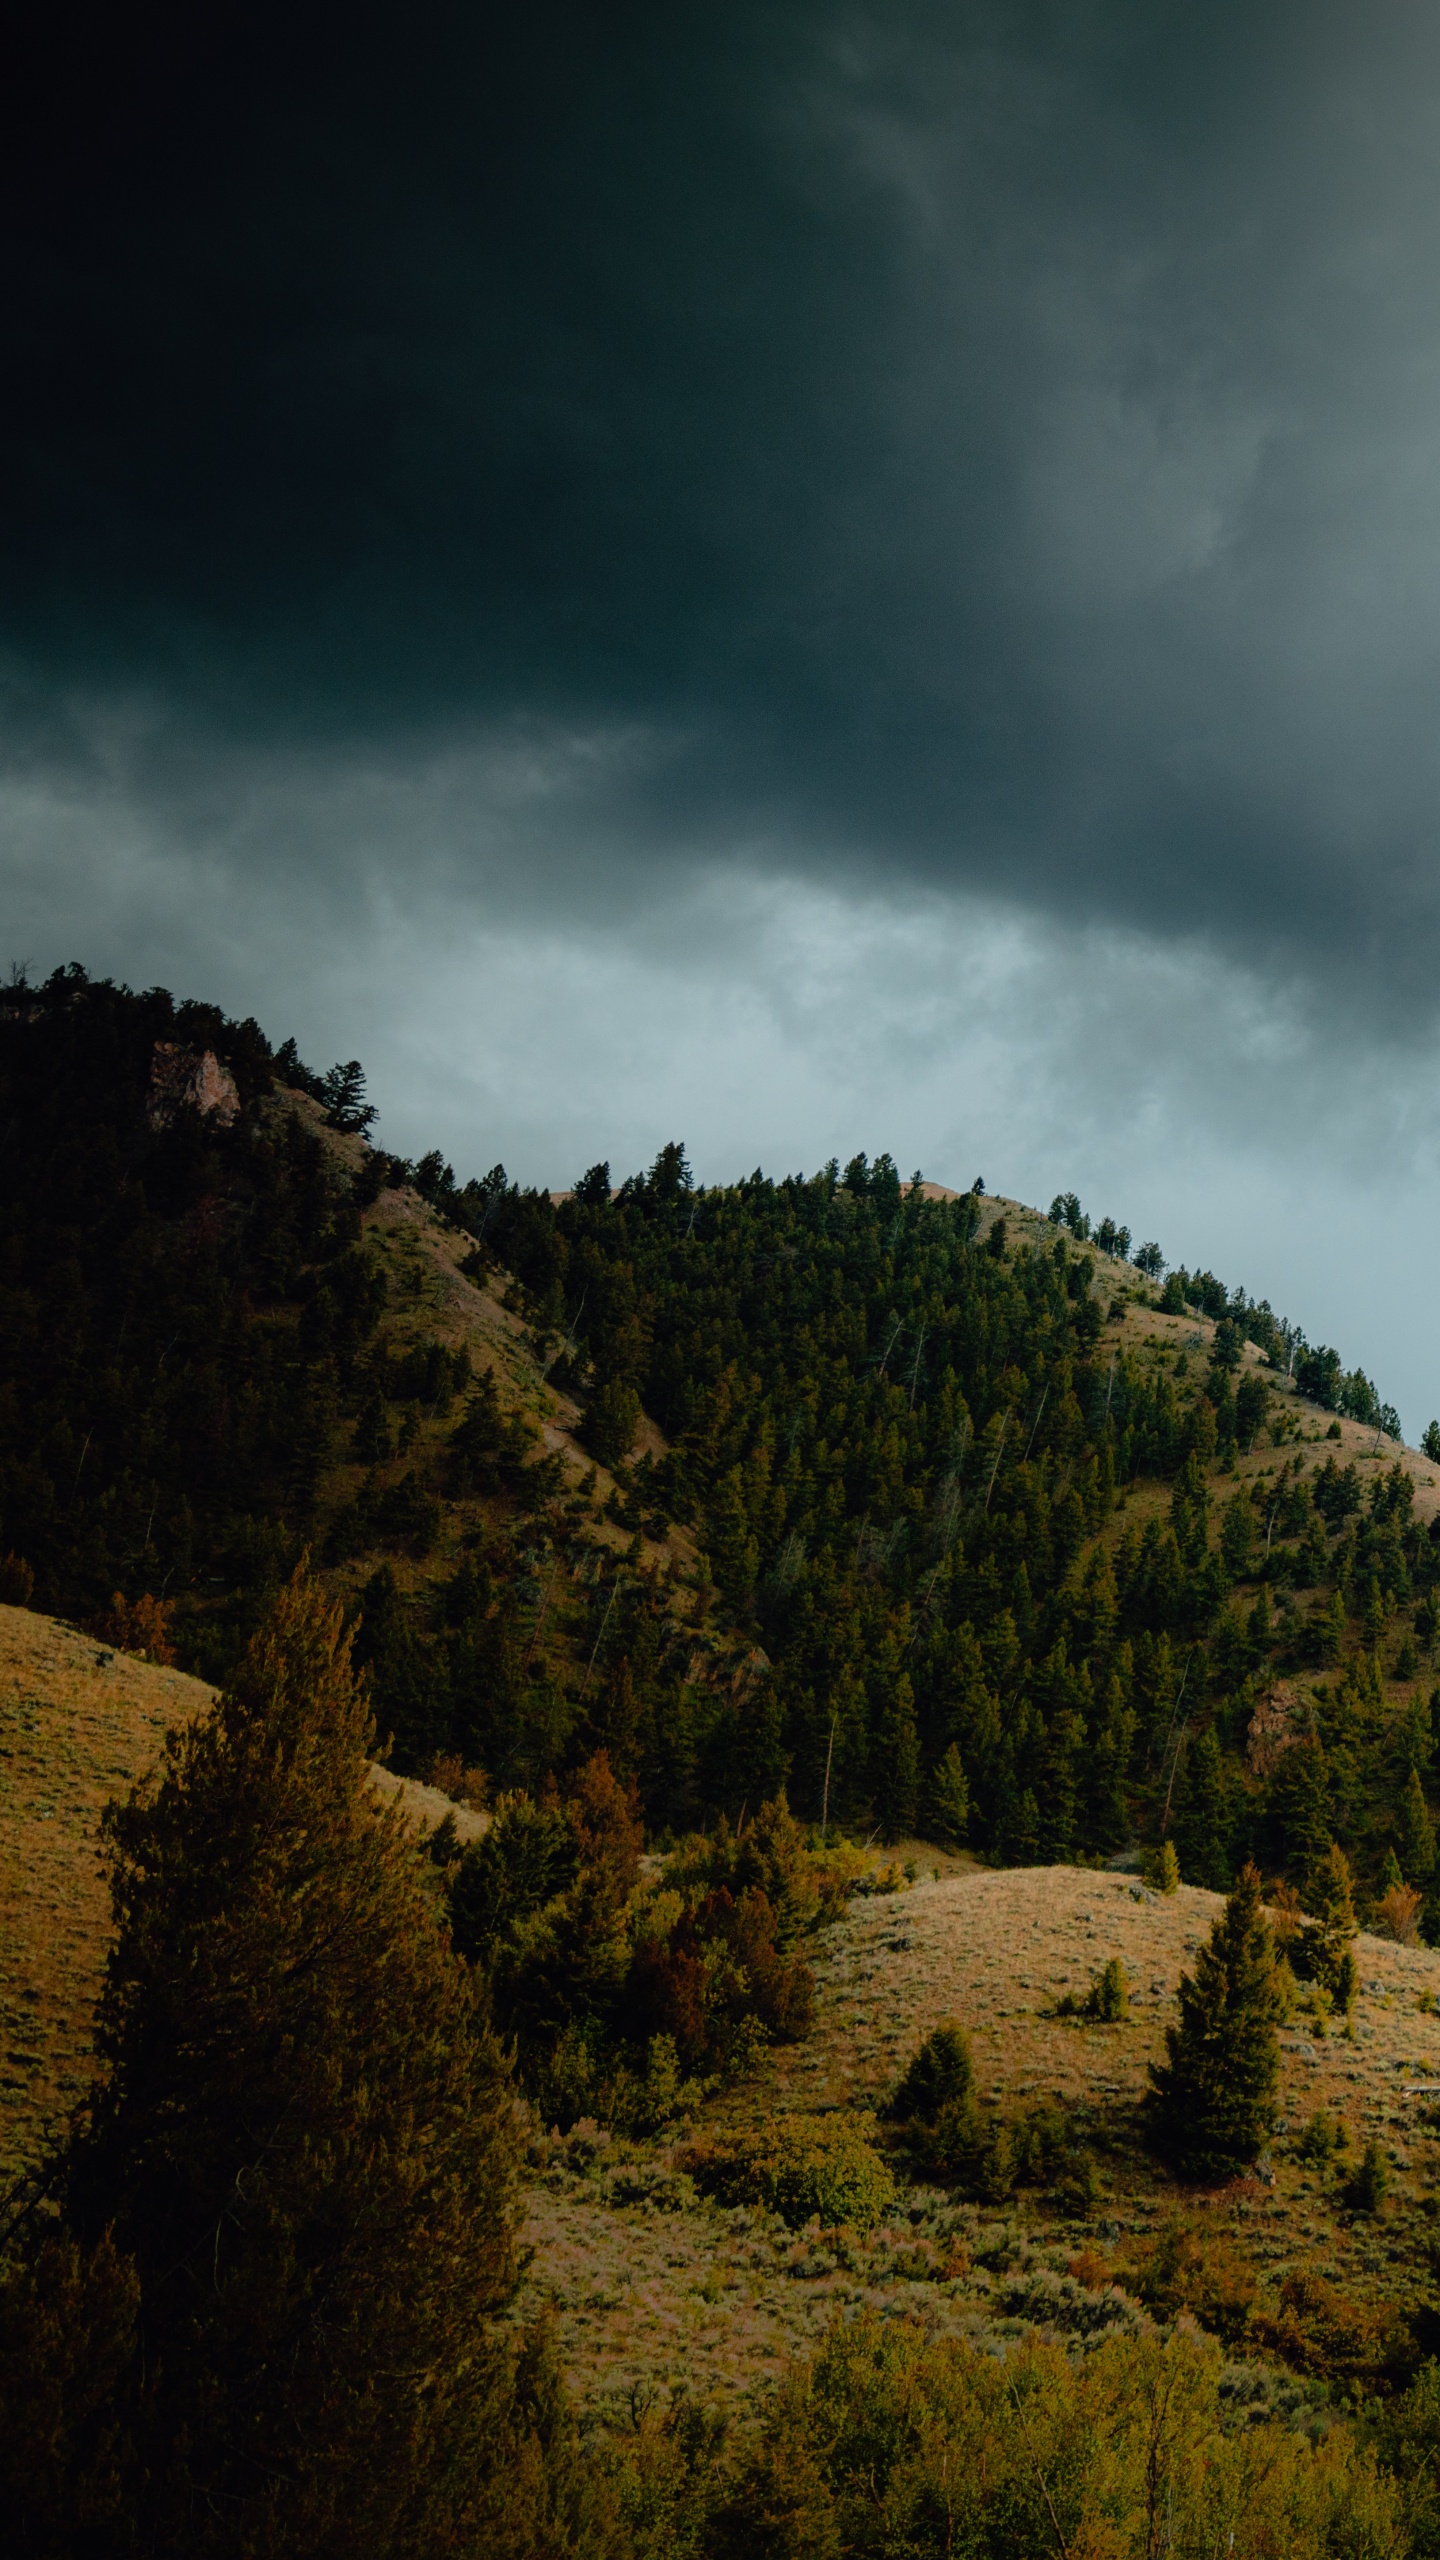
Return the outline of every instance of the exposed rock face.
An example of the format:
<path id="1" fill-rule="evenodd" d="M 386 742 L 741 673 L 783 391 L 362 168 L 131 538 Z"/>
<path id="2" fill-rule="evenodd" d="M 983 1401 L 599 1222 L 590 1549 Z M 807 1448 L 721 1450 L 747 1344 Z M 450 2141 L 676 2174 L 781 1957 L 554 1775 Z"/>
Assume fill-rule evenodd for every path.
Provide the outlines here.
<path id="1" fill-rule="evenodd" d="M 1298 1691 L 1289 1683 L 1280 1680 L 1258 1700 L 1248 1730 L 1246 1758 L 1251 1771 L 1261 1779 L 1268 1777 L 1303 1725 L 1302 1704 Z"/>
<path id="2" fill-rule="evenodd" d="M 152 1129 L 169 1127 L 180 1109 L 189 1108 L 204 1116 L 213 1116 L 219 1125 L 229 1127 L 240 1114 L 240 1098 L 233 1076 L 211 1050 L 198 1051 L 167 1042 L 155 1042 L 145 1115 Z"/>

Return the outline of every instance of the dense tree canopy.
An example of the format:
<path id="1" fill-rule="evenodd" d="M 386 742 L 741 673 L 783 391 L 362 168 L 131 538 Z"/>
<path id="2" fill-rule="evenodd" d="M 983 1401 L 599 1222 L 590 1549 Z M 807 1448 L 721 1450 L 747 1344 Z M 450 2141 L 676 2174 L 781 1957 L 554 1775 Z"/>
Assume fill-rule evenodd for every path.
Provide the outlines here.
<path id="1" fill-rule="evenodd" d="M 1393 1852 L 1409 1884 L 1430 1891 L 1436 1547 L 1414 1519 L 1410 1477 L 1333 1456 L 1307 1472 L 1267 1381 L 1311 1357 L 1295 1329 L 1207 1274 L 1171 1273 L 1165 1289 L 1214 1320 L 1208 1355 L 1139 1357 L 1113 1333 L 1078 1202 L 1024 1240 L 981 1192 L 934 1199 L 882 1157 L 792 1178 L 697 1188 L 678 1144 L 617 1188 L 599 1163 L 562 1199 L 489 1175 L 461 1183 L 438 1153 L 404 1166 L 352 1134 L 368 1110 L 357 1061 L 318 1078 L 249 1023 L 63 974 L 0 1010 L 0 1539 L 34 1574 L 35 1603 L 92 1618 L 112 1601 L 163 1600 L 181 1659 L 219 1677 L 306 1541 L 354 1600 L 357 1652 L 401 1766 L 447 1754 L 532 1793 L 604 1752 L 653 1833 L 771 1800 L 783 1784 L 800 1819 L 934 1834 L 1015 1861 L 1110 1853 L 1141 1831 L 1172 1831 L 1187 1874 L 1222 1887 L 1249 1854 L 1302 1876 L 1338 1837 L 1366 1888 Z M 384 1185 L 407 1181 L 470 1241 L 471 1265 L 524 1313 L 536 1373 L 575 1396 L 625 1534 L 681 1523 L 700 1554 L 687 1586 L 595 1541 L 589 1511 L 488 1373 L 397 1304 L 366 1222 Z M 156 1042 L 215 1051 L 236 1079 L 239 1116 L 147 1112 Z M 1254 1709 L 1279 1678 L 1289 1683 L 1283 1752 L 1248 1749 Z M 1154 1280 L 1131 1268 L 1121 1294 L 1154 1305 Z M 647 1416 L 665 1445 L 634 1455 Z M 1231 1471 L 1274 1442 L 1261 1474 Z"/>

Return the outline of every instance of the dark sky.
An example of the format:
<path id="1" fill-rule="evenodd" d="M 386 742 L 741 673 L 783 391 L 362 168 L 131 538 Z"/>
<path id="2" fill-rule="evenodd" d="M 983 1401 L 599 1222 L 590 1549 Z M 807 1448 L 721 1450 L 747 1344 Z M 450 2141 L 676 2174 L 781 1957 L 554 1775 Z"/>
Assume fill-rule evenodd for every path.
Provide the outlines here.
<path id="1" fill-rule="evenodd" d="M 1435 998 L 1440 929 L 1440 21 L 1430 6 L 960 5 L 442 8 L 34 12 L 4 82 L 0 818 L 13 949 L 215 994 L 320 1054 L 365 1054 L 390 1137 L 560 1182 L 602 1150 L 627 1165 L 680 1129 L 712 1176 L 870 1148 L 1037 1197 L 1069 1185 L 1280 1303 L 1375 1372 L 1414 1430 L 1440 1402 L 1425 1274 L 1435 1247 Z"/>

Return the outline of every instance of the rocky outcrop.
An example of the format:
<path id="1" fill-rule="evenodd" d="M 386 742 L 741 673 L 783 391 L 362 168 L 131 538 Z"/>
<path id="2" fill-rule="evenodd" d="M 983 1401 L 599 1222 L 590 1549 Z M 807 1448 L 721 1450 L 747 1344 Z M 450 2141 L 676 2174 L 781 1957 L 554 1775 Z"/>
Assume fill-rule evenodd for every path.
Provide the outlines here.
<path id="1" fill-rule="evenodd" d="M 1269 1776 L 1304 1724 L 1302 1701 L 1297 1690 L 1288 1682 L 1278 1681 L 1257 1701 L 1248 1730 L 1246 1756 L 1251 1773 L 1262 1780 Z"/>
<path id="2" fill-rule="evenodd" d="M 189 1108 L 225 1127 L 231 1126 L 240 1113 L 240 1098 L 234 1077 L 211 1050 L 198 1051 L 169 1042 L 155 1042 L 145 1116 L 153 1130 L 170 1127 L 180 1110 Z"/>

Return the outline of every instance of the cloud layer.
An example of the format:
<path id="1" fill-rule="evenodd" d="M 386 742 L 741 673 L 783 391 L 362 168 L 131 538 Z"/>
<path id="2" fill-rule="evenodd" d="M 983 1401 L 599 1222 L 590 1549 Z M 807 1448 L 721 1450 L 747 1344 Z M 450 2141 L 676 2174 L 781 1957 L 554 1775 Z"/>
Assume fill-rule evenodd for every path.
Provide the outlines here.
<path id="1" fill-rule="evenodd" d="M 397 1143 L 427 1120 L 470 1166 L 478 1149 L 558 1180 L 601 1151 L 627 1161 L 682 1125 L 711 1173 L 887 1145 L 953 1177 L 1092 1189 L 1187 1256 L 1222 1261 L 1379 1372 L 1384 1390 L 1431 1403 L 1418 1205 L 1431 1179 L 1440 808 L 1440 23 L 1416 1 L 1194 9 L 1175 0 L 658 6 L 467 11 L 430 1 L 346 18 L 226 7 L 138 30 L 94 9 L 44 12 L 9 94 L 0 186 L 10 252 L 0 429 L 0 747 L 12 946 L 214 990 L 319 1048 L 365 1050 Z"/>

